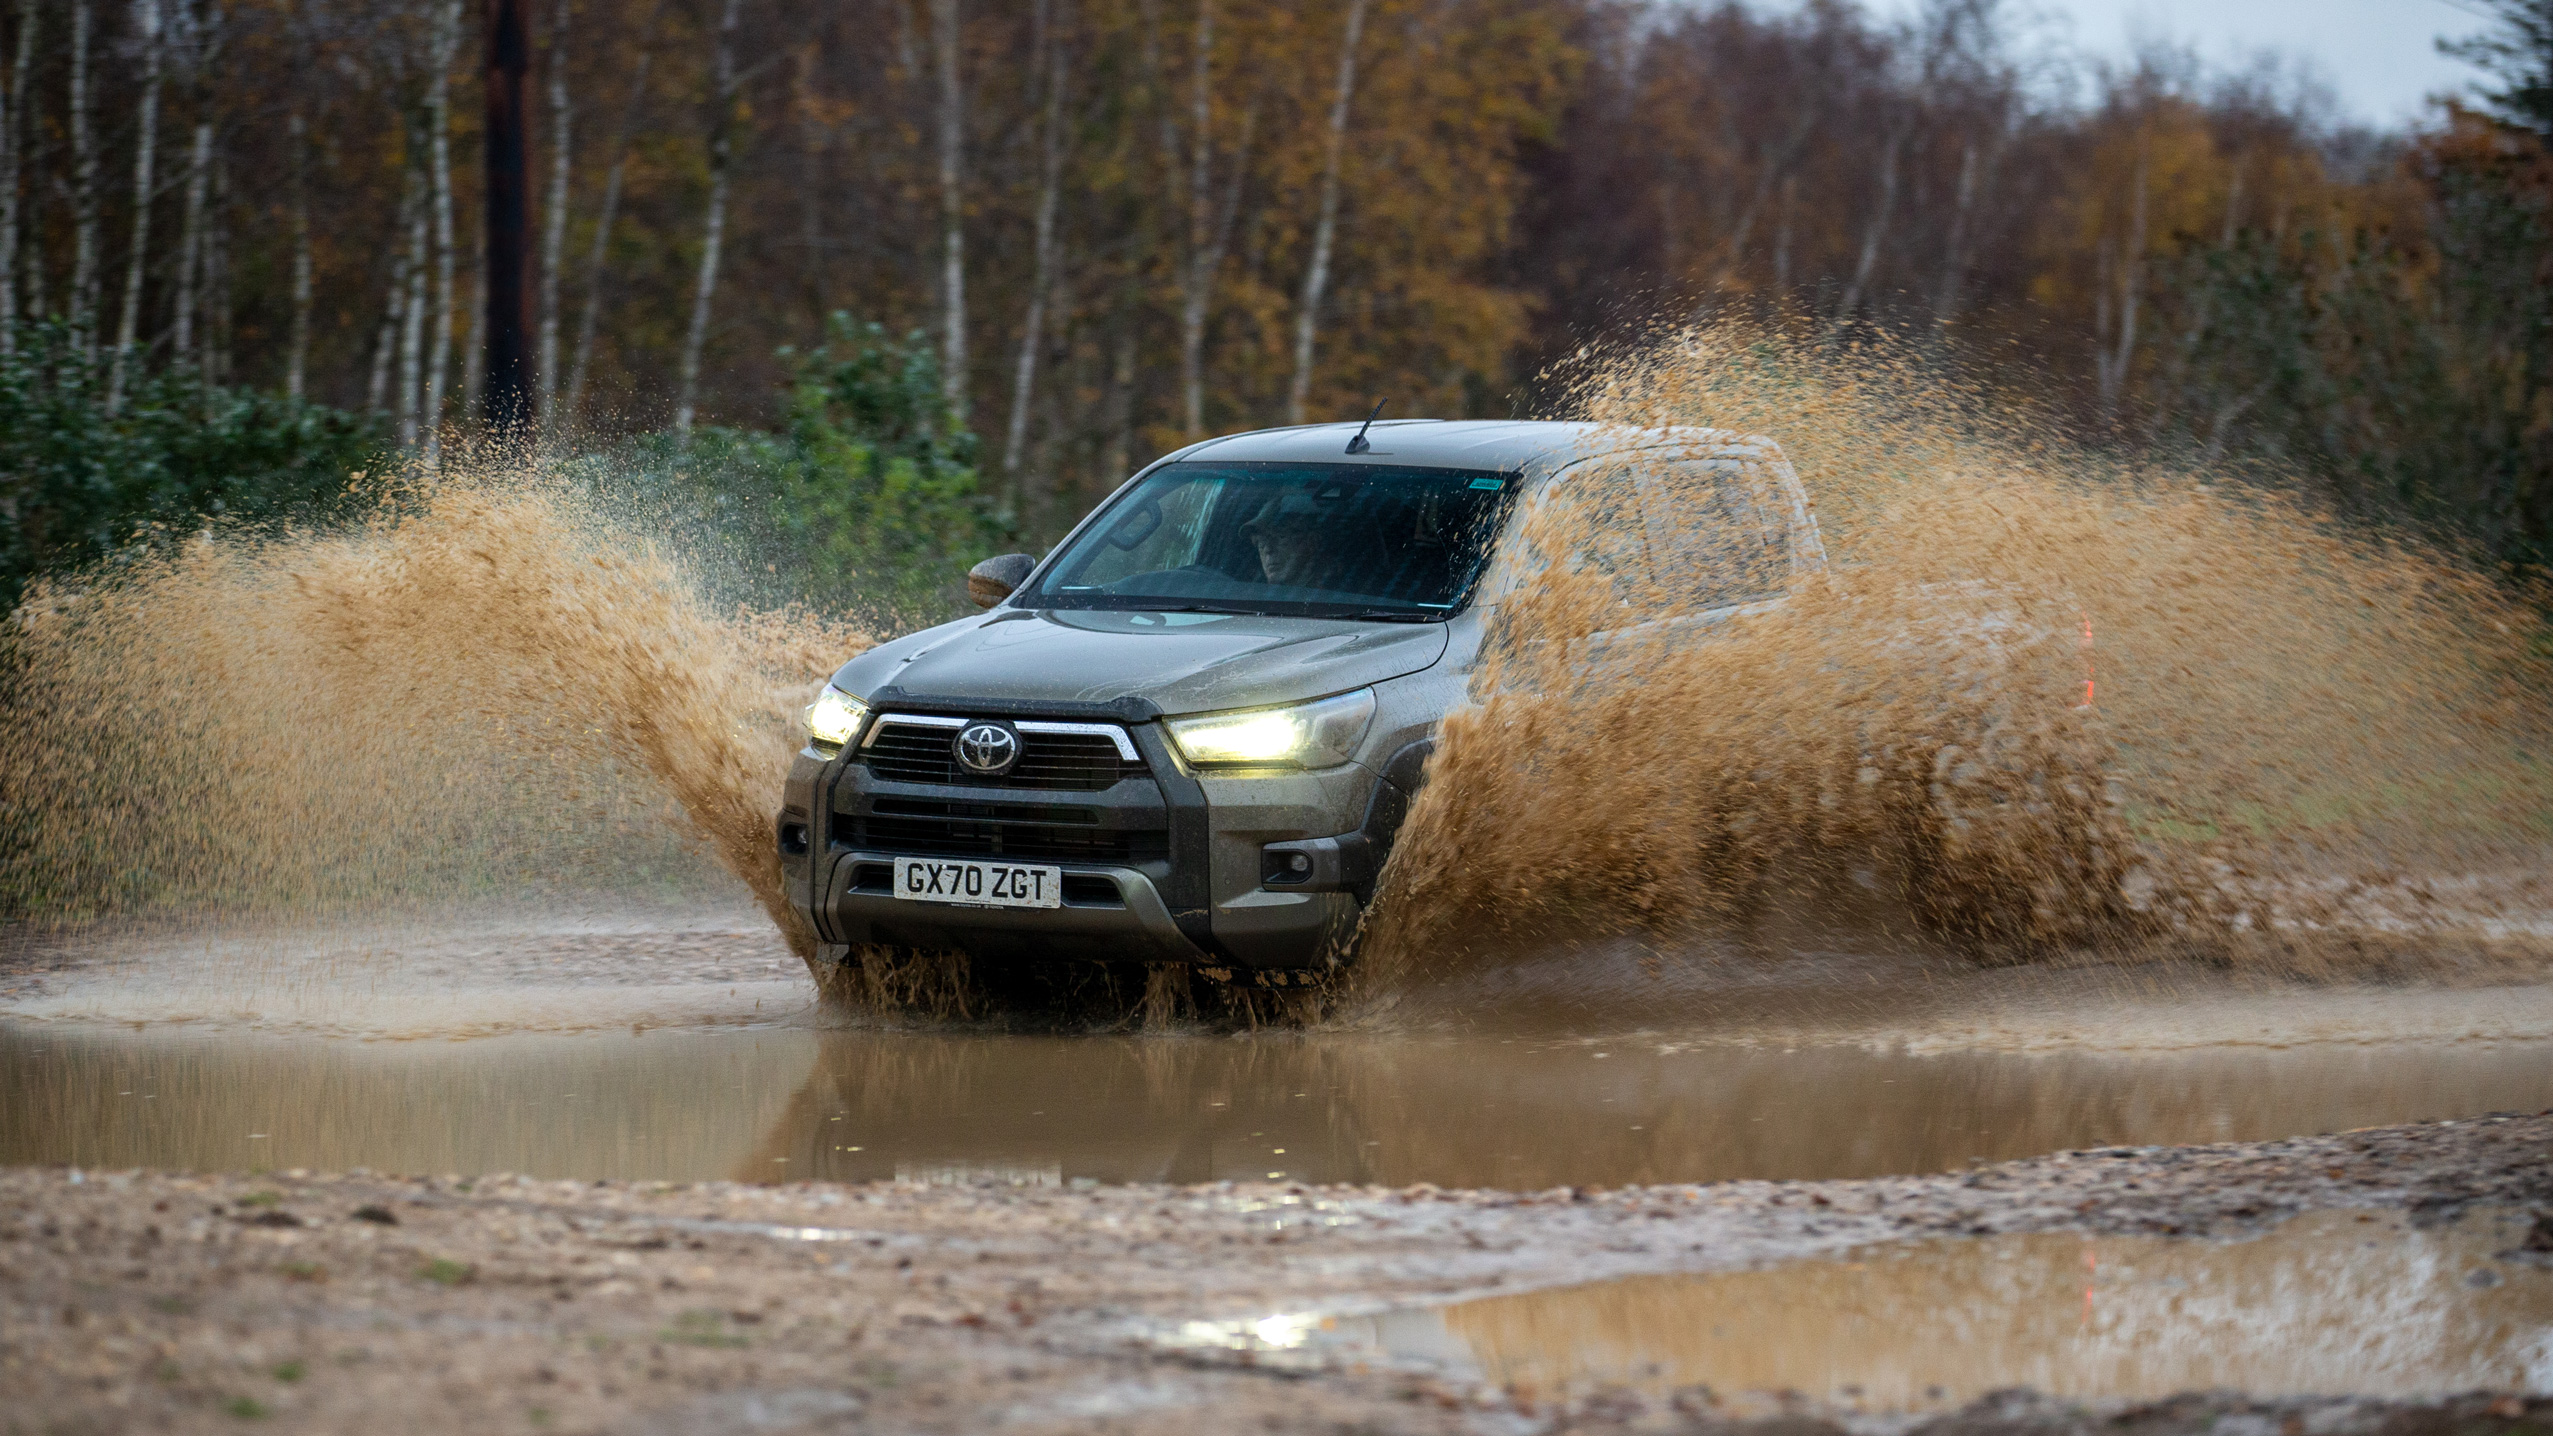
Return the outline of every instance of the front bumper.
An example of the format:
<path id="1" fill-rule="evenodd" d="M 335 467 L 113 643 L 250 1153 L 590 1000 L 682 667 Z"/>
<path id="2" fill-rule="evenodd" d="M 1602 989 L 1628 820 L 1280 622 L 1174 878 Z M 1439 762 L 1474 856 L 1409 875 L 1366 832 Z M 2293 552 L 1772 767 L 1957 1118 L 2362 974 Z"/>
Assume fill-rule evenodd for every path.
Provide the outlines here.
<path id="1" fill-rule="evenodd" d="M 1100 790 L 1050 791 L 896 780 L 875 770 L 856 745 L 831 758 L 803 750 L 792 765 L 778 827 L 787 892 L 825 944 L 953 948 L 996 960 L 1094 959 L 1277 970 L 1320 966 L 1347 950 L 1362 910 L 1350 892 L 1292 890 L 1265 882 L 1265 845 L 1350 832 L 1366 814 L 1377 780 L 1364 768 L 1199 780 L 1172 753 L 1158 723 L 1116 720 L 1142 755 L 1141 769 Z M 1007 858 L 1061 868 L 1064 905 L 1051 909 L 978 908 L 898 898 L 891 883 L 895 856 Z"/>

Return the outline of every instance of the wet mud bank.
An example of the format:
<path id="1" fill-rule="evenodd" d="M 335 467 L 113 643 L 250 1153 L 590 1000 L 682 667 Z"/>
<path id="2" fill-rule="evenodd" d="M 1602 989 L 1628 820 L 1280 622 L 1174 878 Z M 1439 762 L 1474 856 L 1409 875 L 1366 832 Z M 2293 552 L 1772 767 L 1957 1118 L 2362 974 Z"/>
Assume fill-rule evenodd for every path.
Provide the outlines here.
<path id="1" fill-rule="evenodd" d="M 12 1427 L 29 1430 L 232 1429 L 249 1416 L 285 1430 L 999 1430 L 1740 1431 L 2499 1433 L 2553 1425 L 2544 1345 L 2553 1328 L 2553 1113 L 2404 1126 L 2264 1143 L 2079 1151 L 1928 1177 L 1517 1192 L 1230 1183 L 1185 1187 L 559 1182 L 269 1173 L 232 1177 L 23 1168 L 0 1172 L 0 1398 Z M 1531 1328 L 1517 1303 L 1613 1280 L 1730 1274 L 1780 1289 L 1785 1274 L 1879 1269 L 1897 1252 L 1958 1252 L 1941 1244 L 2073 1232 L 2087 1255 L 2259 1243 L 2310 1215 L 2312 1240 L 2350 1247 L 2338 1270 L 2405 1260 L 2439 1291 L 2469 1294 L 2500 1365 L 2435 1363 L 2431 1379 L 2329 1388 L 2134 1399 L 1939 1391 L 1940 1410 L 1910 1413 L 1855 1386 L 1784 1394 L 1678 1381 L 1671 1360 L 1605 1372 L 1494 1358 L 1493 1327 Z M 2312 1264 L 2281 1269 L 2258 1300 L 2320 1310 L 2328 1341 L 2351 1341 L 2350 1319 L 2389 1319 L 2313 1282 Z M 1471 1360 L 1349 1336 L 1427 1313 L 1470 1342 Z M 2080 1297 L 2087 1333 L 2117 1286 L 2094 1274 Z M 1763 1324 L 1782 1303 L 1762 1297 L 1724 1319 Z M 1581 1339 L 1602 1323 L 1551 1309 Z M 2164 1305 L 2186 1313 L 2213 1299 L 2196 1290 Z"/>

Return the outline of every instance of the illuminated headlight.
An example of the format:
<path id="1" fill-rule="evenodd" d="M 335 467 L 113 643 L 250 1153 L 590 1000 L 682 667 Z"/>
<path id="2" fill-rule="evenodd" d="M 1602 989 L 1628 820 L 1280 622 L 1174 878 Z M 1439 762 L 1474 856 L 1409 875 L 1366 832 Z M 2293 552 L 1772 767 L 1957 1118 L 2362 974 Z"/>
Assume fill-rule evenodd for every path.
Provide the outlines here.
<path id="1" fill-rule="evenodd" d="M 1348 761 L 1366 733 L 1376 708 L 1373 692 L 1367 689 L 1292 707 L 1217 714 L 1169 720 L 1166 727 L 1188 761 L 1199 766 L 1293 766 L 1325 769 Z"/>
<path id="2" fill-rule="evenodd" d="M 810 741 L 821 751 L 831 755 L 857 735 L 869 711 L 866 705 L 828 684 L 816 700 L 804 710 L 804 722 Z"/>

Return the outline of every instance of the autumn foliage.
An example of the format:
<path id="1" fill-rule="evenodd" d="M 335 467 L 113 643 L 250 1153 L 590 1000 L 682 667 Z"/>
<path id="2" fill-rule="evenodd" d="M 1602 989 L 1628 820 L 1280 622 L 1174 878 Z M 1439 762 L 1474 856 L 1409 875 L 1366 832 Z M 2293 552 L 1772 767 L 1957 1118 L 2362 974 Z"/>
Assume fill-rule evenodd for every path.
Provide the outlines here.
<path id="1" fill-rule="evenodd" d="M 536 0 L 534 188 L 542 398 L 551 439 L 595 443 L 693 424 L 771 430 L 786 423 L 794 364 L 839 312 L 936 345 L 952 408 L 980 438 L 985 499 L 1020 534 L 1053 533 L 1141 461 L 1199 434 L 1360 413 L 1381 397 L 1403 415 L 1550 412 L 1583 357 L 1713 314 L 1914 334 L 1996 394 L 2094 437 L 2315 476 L 2345 506 L 2442 522 L 2507 557 L 2540 562 L 2553 542 L 2553 223 L 2541 126 L 2447 109 L 2407 136 L 2356 132 L 2280 71 L 2212 75 L 2164 50 L 2110 69 L 2057 60 L 1996 0 L 1934 0 L 1902 23 L 1835 0 L 1787 10 L 1575 0 L 872 0 L 789 6 L 769 0 Z M 362 411 L 415 448 L 474 412 L 480 16 L 458 0 L 17 0 L 1 18 L 0 322 L 58 321 L 94 354 Z"/>

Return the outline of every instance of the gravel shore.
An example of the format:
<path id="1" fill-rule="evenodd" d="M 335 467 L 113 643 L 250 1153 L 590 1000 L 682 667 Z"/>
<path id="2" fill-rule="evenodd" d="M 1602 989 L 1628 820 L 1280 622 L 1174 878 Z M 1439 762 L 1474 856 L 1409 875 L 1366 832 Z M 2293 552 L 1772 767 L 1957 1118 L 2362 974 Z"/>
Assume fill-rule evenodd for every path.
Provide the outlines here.
<path id="1" fill-rule="evenodd" d="M 2396 1127 L 2269 1143 L 2075 1152 L 1922 1178 L 1515 1193 L 1244 1184 L 1067 1188 L 601 1183 L 277 1173 L 230 1177 L 24 1169 L 0 1172 L 0 1429 L 15 1431 L 233 1430 L 246 1418 L 293 1430 L 819 1431 L 1460 1431 L 1873 1429 L 1873 1420 L 1793 1401 L 1771 1412 L 1698 1393 L 1506 1392 L 1421 1371 L 1193 1338 L 1202 1323 L 1244 1323 L 1277 1312 L 1357 1313 L 1639 1273 L 1720 1271 L 1908 1238 L 2046 1231 L 2217 1236 L 2256 1231 L 2303 1210 L 2374 1209 L 2437 1222 L 2472 1208 L 2553 1209 L 2553 1113 Z M 2553 1403 L 2487 1391 L 2446 1403 L 2256 1402 L 2228 1393 L 2097 1409 L 2007 1392 L 1914 1427 L 1935 1432 L 2446 1432 L 2474 1436 L 2553 1425 Z"/>

